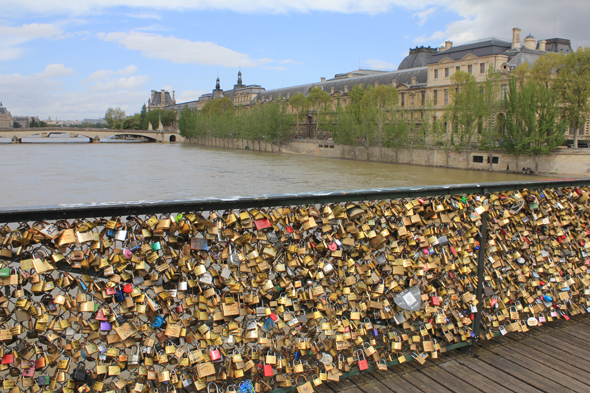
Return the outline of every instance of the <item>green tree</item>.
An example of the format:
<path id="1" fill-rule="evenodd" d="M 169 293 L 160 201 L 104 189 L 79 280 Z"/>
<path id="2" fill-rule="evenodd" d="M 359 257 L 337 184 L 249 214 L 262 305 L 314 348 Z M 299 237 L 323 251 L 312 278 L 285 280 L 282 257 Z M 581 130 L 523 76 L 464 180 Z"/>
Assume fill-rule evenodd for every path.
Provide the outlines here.
<path id="1" fill-rule="evenodd" d="M 469 160 L 473 142 L 476 138 L 478 131 L 482 131 L 483 123 L 491 113 L 486 95 L 491 93 L 486 91 L 485 86 L 480 86 L 476 81 L 472 74 L 462 71 L 458 71 L 450 77 L 454 87 L 451 91 L 452 102 L 447 108 L 448 118 L 452 119 L 454 129 L 458 134 L 460 145 L 466 149 L 467 159 L 467 168 L 469 168 Z"/>
<path id="2" fill-rule="evenodd" d="M 228 97 L 221 97 L 223 98 L 218 98 L 206 102 L 201 111 L 203 114 L 207 114 L 211 113 L 217 116 L 227 114 L 231 112 L 235 111 L 234 106 L 232 100 Z"/>
<path id="3" fill-rule="evenodd" d="M 157 109 L 148 112 L 145 117 L 144 122 L 141 128 L 145 130 L 149 129 L 149 125 L 151 122 L 152 129 L 156 130 L 158 128 L 160 120 L 161 120 L 163 126 L 168 127 L 172 126 L 174 122 L 177 118 L 176 112 L 171 110 Z"/>
<path id="4" fill-rule="evenodd" d="M 141 109 L 140 114 L 140 128 L 145 123 L 145 119 L 147 115 L 147 107 L 145 103 L 144 103 Z"/>
<path id="5" fill-rule="evenodd" d="M 123 124 L 123 120 L 124 120 L 126 116 L 124 111 L 119 107 L 115 108 L 108 108 L 105 114 L 105 120 L 110 129 L 121 129 Z"/>
<path id="6" fill-rule="evenodd" d="M 137 113 L 132 116 L 129 116 L 124 119 L 122 125 L 122 129 L 133 130 L 140 130 L 141 128 L 141 118 L 139 113 Z"/>
<path id="7" fill-rule="evenodd" d="M 178 125 L 180 135 L 189 138 L 198 136 L 197 112 L 193 112 L 186 104 L 181 110 L 179 114 Z"/>
<path id="8" fill-rule="evenodd" d="M 265 121 L 268 125 L 265 127 L 266 135 L 266 139 L 271 142 L 271 152 L 272 150 L 272 142 L 277 142 L 279 151 L 280 153 L 280 143 L 290 135 L 292 131 L 292 116 L 287 113 L 287 102 L 278 95 L 272 102 L 263 105 L 265 112 Z"/>
<path id="9" fill-rule="evenodd" d="M 326 110 L 327 105 L 332 102 L 332 98 L 329 93 L 328 93 L 318 86 L 315 86 L 310 92 L 307 97 L 311 107 L 313 108 L 316 113 L 316 132 L 313 138 L 317 138 L 318 133 L 319 129 L 323 126 L 322 120 L 322 116 Z"/>
<path id="10" fill-rule="evenodd" d="M 20 124 L 16 121 L 13 121 L 13 128 L 20 128 Z"/>
<path id="11" fill-rule="evenodd" d="M 309 102 L 307 98 L 304 94 L 300 93 L 296 93 L 296 94 L 289 98 L 289 103 L 294 110 L 296 114 L 296 121 L 297 127 L 299 124 L 299 117 L 303 114 L 307 113 L 309 106 Z"/>
<path id="12" fill-rule="evenodd" d="M 554 90 L 557 95 L 561 110 L 561 114 L 568 122 L 573 129 L 574 133 L 574 148 L 578 148 L 579 131 L 585 124 L 590 112 L 590 48 L 581 48 L 576 51 L 568 54 L 563 58 L 563 62 L 557 70 L 557 75 L 553 83 Z"/>
<path id="13" fill-rule="evenodd" d="M 380 149 L 380 160 L 383 160 L 383 148 L 389 141 L 390 135 L 395 132 L 395 127 L 391 120 L 394 108 L 398 105 L 399 96 L 396 88 L 390 85 L 379 85 L 376 87 L 368 86 L 366 91 L 362 99 L 363 115 L 366 120 L 365 127 L 367 133 L 364 137 L 365 145 L 367 152 L 367 159 L 369 159 L 369 143 L 377 143 Z"/>
<path id="14" fill-rule="evenodd" d="M 32 128 L 39 127 L 39 124 L 35 118 L 33 118 L 35 117 L 31 118 L 30 125 L 28 125 Z"/>

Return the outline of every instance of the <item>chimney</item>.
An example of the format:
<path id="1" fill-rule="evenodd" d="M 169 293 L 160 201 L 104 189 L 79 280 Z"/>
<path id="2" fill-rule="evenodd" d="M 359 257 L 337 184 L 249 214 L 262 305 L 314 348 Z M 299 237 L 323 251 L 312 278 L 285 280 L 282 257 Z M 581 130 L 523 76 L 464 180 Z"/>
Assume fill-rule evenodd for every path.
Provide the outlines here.
<path id="1" fill-rule="evenodd" d="M 538 50 L 542 51 L 546 51 L 546 40 L 542 40 L 538 41 Z"/>
<path id="2" fill-rule="evenodd" d="M 321 82 L 325 82 L 326 80 L 326 78 L 325 77 L 321 77 Z"/>
<path id="3" fill-rule="evenodd" d="M 411 85 L 415 85 L 417 84 L 417 80 L 416 77 L 412 77 L 411 80 Z"/>
<path id="4" fill-rule="evenodd" d="M 452 48 L 453 43 L 450 41 L 445 41 L 445 50 L 448 50 Z"/>
<path id="5" fill-rule="evenodd" d="M 445 50 L 446 48 L 444 46 L 440 46 L 438 49 L 439 52 L 441 52 Z"/>
<path id="6" fill-rule="evenodd" d="M 173 103 L 176 104 L 175 93 L 175 91 L 173 91 Z"/>
<path id="7" fill-rule="evenodd" d="M 522 29 L 514 27 L 513 30 L 512 44 L 511 49 L 519 49 L 521 48 L 520 39 L 521 34 L 521 30 Z"/>

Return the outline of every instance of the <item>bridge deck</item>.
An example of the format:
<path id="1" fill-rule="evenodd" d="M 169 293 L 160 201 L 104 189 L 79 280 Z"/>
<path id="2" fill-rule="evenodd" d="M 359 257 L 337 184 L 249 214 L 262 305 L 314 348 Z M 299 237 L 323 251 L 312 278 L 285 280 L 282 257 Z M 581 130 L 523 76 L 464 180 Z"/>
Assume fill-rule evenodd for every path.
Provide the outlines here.
<path id="1" fill-rule="evenodd" d="M 492 393 L 515 392 L 590 392 L 590 315 L 574 317 L 568 322 L 561 320 L 547 323 L 526 333 L 513 333 L 482 343 L 476 351 L 477 357 L 474 359 L 459 350 L 455 350 L 440 354 L 438 359 L 430 359 L 422 366 L 415 361 L 391 367 L 388 371 L 375 371 L 354 376 L 343 382 L 322 384 L 314 389 L 321 393 L 366 393 L 415 392 L 441 393 L 454 392 L 488 392 Z"/>

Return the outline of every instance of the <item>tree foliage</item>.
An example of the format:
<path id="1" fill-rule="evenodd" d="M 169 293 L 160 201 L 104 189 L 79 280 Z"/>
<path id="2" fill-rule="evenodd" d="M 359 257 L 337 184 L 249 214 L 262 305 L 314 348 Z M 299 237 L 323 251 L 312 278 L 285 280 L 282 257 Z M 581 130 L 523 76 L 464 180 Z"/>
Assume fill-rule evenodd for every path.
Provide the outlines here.
<path id="1" fill-rule="evenodd" d="M 295 95 L 291 96 L 288 102 L 291 107 L 292 107 L 296 114 L 296 121 L 298 125 L 300 116 L 306 113 L 309 109 L 309 101 L 305 95 L 301 93 L 296 93 Z"/>
<path id="2" fill-rule="evenodd" d="M 557 60 L 555 65 L 557 76 L 553 83 L 553 88 L 560 103 L 561 115 L 567 120 L 569 124 L 574 130 L 574 147 L 577 148 L 579 135 L 579 131 L 585 124 L 590 112 L 590 48 L 581 48 L 562 57 L 562 61 Z"/>
<path id="3" fill-rule="evenodd" d="M 105 114 L 105 120 L 107 124 L 110 129 L 121 129 L 123 125 L 123 121 L 126 116 L 124 111 L 120 107 L 114 108 L 109 107 Z"/>
<path id="4" fill-rule="evenodd" d="M 169 110 L 160 109 L 156 109 L 148 112 L 145 117 L 144 122 L 141 128 L 145 130 L 149 129 L 149 125 L 151 122 L 152 129 L 156 130 L 158 128 L 160 120 L 161 120 L 163 126 L 167 127 L 171 126 L 176 119 L 177 116 L 175 111 Z"/>

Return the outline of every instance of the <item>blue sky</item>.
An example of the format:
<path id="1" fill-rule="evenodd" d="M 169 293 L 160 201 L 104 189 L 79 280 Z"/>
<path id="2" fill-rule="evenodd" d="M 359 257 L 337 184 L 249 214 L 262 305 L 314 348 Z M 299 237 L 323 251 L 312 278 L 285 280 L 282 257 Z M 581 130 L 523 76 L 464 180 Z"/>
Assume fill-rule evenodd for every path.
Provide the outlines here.
<path id="1" fill-rule="evenodd" d="M 562 0 L 558 2 L 545 0 L 415 0 L 411 2 L 398 0 L 91 0 L 65 1 L 27 0 L 14 1 L 0 0 L 0 101 L 15 115 L 35 115 L 70 120 L 102 117 L 108 107 L 121 107 L 129 114 L 137 113 L 150 96 L 150 90 L 175 90 L 178 102 L 192 100 L 214 88 L 216 76 L 220 76 L 222 88 L 231 88 L 236 81 L 238 69 L 242 71 L 244 83 L 261 85 L 267 89 L 313 82 L 335 74 L 360 68 L 395 69 L 411 47 L 422 45 L 441 46 L 447 38 L 457 44 L 491 36 L 510 40 L 512 27 L 520 27 L 524 36 L 531 32 L 537 39 L 560 37 L 571 39 L 573 48 L 590 44 L 586 20 L 590 10 L 587 0 Z M 562 15 L 556 14 L 557 3 Z"/>

